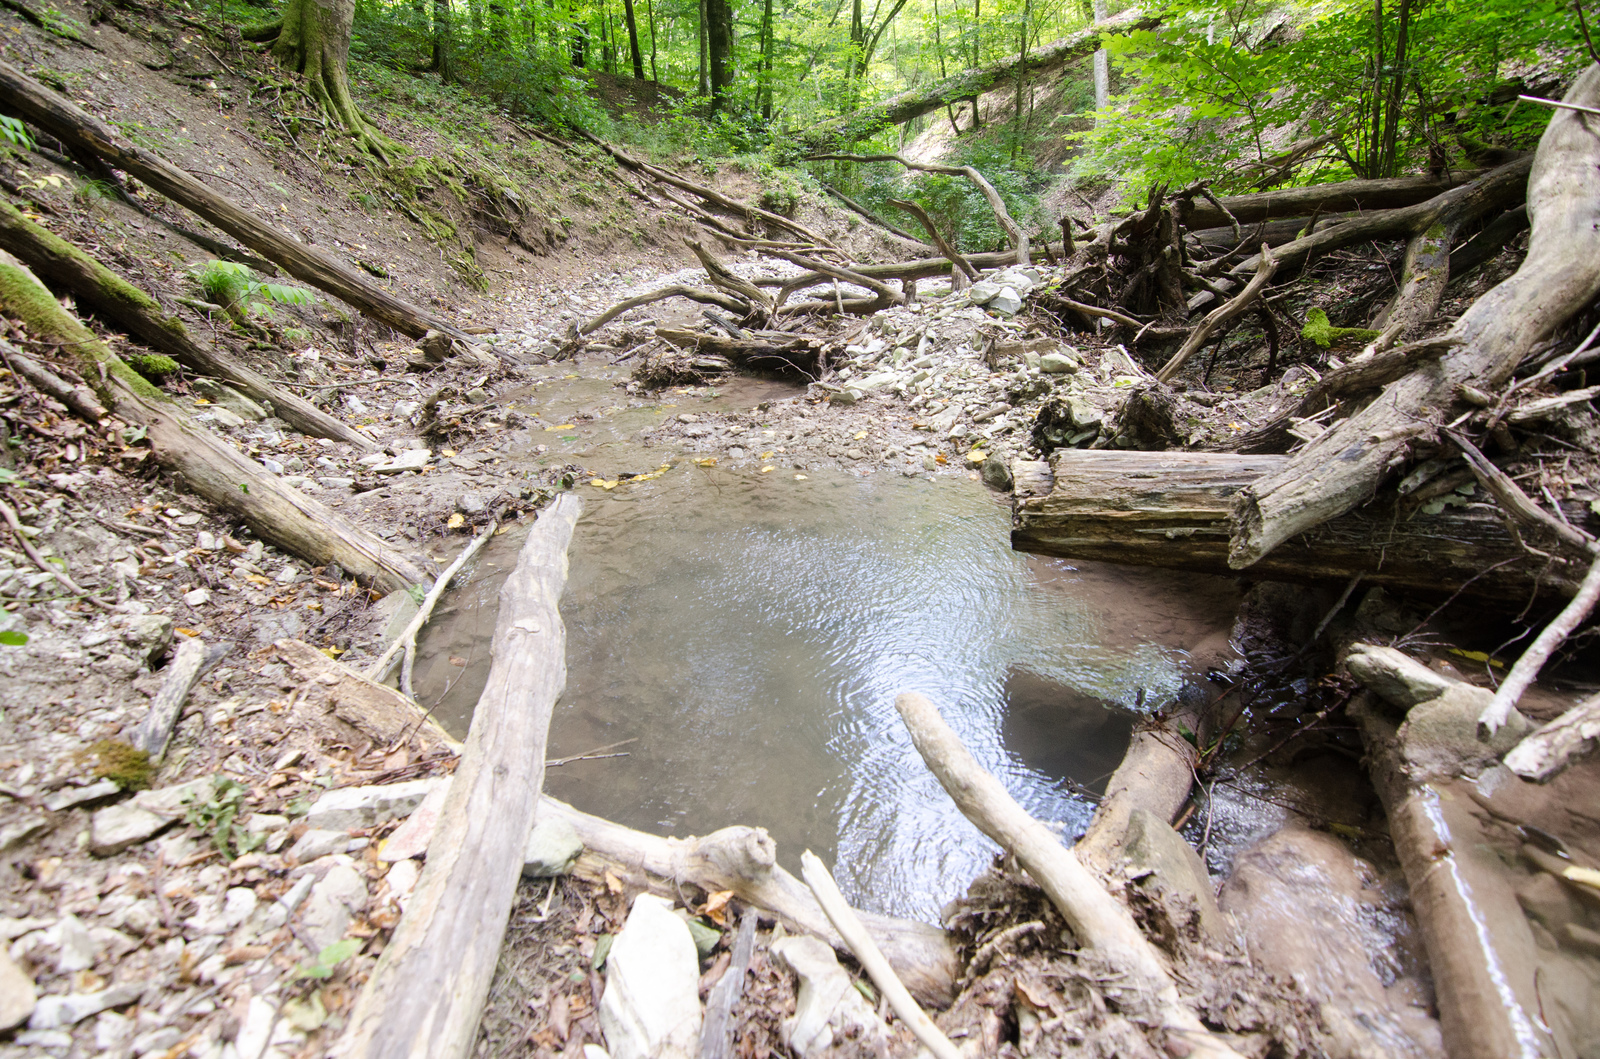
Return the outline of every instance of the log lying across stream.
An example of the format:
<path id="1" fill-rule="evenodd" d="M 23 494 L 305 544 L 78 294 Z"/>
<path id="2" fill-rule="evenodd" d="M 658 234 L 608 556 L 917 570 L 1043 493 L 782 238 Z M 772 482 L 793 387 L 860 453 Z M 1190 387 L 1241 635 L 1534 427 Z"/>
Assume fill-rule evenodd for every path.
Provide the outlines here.
<path id="1" fill-rule="evenodd" d="M 1016 461 L 1012 541 L 1014 549 L 1055 556 L 1228 574 L 1229 516 L 1239 492 L 1288 463 L 1284 456 L 1059 449 L 1049 462 Z M 1532 561 L 1491 505 L 1478 503 L 1446 507 L 1437 513 L 1408 509 L 1404 501 L 1384 497 L 1283 543 L 1250 569 L 1265 579 L 1346 581 L 1359 574 L 1367 583 L 1435 592 L 1465 584 L 1467 594 L 1524 602 L 1535 591 L 1571 593 L 1576 586 L 1558 570 Z"/>

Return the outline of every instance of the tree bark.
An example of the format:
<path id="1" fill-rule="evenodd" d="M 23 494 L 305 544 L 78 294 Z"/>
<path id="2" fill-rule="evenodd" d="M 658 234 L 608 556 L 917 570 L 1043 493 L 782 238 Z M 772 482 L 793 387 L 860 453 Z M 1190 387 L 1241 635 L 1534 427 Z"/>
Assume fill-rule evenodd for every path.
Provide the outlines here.
<path id="1" fill-rule="evenodd" d="M 723 107 L 733 78 L 733 57 L 732 53 L 733 37 L 732 12 L 729 0 L 705 0 L 709 79 L 713 114 Z"/>
<path id="2" fill-rule="evenodd" d="M 155 299 L 107 269 L 93 257 L 26 218 L 11 204 L 0 200 L 0 248 L 13 253 L 56 290 L 70 294 L 81 307 L 149 347 L 174 358 L 188 369 L 226 381 L 257 402 L 269 402 L 278 416 L 303 433 L 349 443 L 365 453 L 376 449 L 374 441 L 308 402 L 280 388 L 233 359 L 194 340 L 180 320 L 167 314 Z"/>
<path id="3" fill-rule="evenodd" d="M 639 36 L 633 0 L 623 0 L 626 26 L 628 34 L 631 59 L 635 78 L 641 81 L 645 79 L 643 58 L 639 40 Z"/>
<path id="4" fill-rule="evenodd" d="M 1194 202 L 1185 214 L 1184 222 L 1191 231 L 1231 225 L 1229 214 L 1241 224 L 1273 220 L 1358 211 L 1388 210 L 1417 204 L 1485 175 L 1480 171 L 1454 174 L 1450 179 L 1428 176 L 1370 180 L 1357 180 L 1260 193 L 1220 197 L 1216 206 L 1205 202 Z"/>
<path id="5" fill-rule="evenodd" d="M 245 30 L 245 38 L 262 42 L 271 41 L 271 54 L 287 68 L 305 77 L 307 89 L 328 118 L 356 135 L 364 148 L 386 163 L 388 149 L 393 147 L 370 126 L 353 100 L 348 77 L 348 60 L 355 9 L 354 0 L 287 0 L 281 20 Z"/>
<path id="6" fill-rule="evenodd" d="M 1517 273 L 1477 300 L 1448 332 L 1463 343 L 1441 360 L 1394 383 L 1365 409 L 1327 431 L 1287 464 L 1245 491 L 1237 502 L 1229 562 L 1236 569 L 1250 567 L 1287 539 L 1369 500 L 1392 469 L 1406 462 L 1410 440 L 1450 414 L 1459 384 L 1469 383 L 1492 391 L 1508 379 L 1524 356 L 1600 292 L 1600 137 L 1594 132 L 1597 119 L 1581 112 L 1558 109 L 1544 132 L 1527 181 L 1527 203 L 1533 225 L 1528 254 Z M 1590 106 L 1600 102 L 1600 65 L 1591 65 L 1575 82 L 1565 101 Z"/>
<path id="7" fill-rule="evenodd" d="M 144 426 L 157 462 L 176 477 L 180 486 L 243 521 L 264 540 L 316 564 L 337 563 L 343 570 L 383 591 L 403 589 L 427 579 L 418 565 L 370 534 L 355 527 L 319 503 L 284 485 L 272 474 L 211 433 L 192 424 L 187 415 L 130 368 L 62 306 L 27 268 L 0 250 L 0 308 L 23 322 L 35 339 L 56 341 L 113 414 L 133 426 Z"/>
<path id="8" fill-rule="evenodd" d="M 557 606 L 567 575 L 567 547 L 583 504 L 574 494 L 562 494 L 540 514 L 523 547 L 516 568 L 501 589 L 490 676 L 474 712 L 469 735 L 429 845 L 426 864 L 401 921 L 360 996 L 336 1051 L 344 1057 L 461 1059 L 473 1052 L 481 1011 L 494 972 L 542 787 L 549 720 L 566 679 L 564 626 Z"/>
<path id="9" fill-rule="evenodd" d="M 439 330 L 471 345 L 471 338 L 449 322 L 382 290 L 348 267 L 260 219 L 175 166 L 133 143 L 103 122 L 7 63 L 0 61 L 0 106 L 62 142 L 72 151 L 98 157 L 207 220 L 298 279 L 339 298 L 365 314 L 412 337 L 420 337 L 430 330 Z"/>
<path id="10" fill-rule="evenodd" d="M 1017 551 L 1220 574 L 1228 573 L 1230 515 L 1240 491 L 1287 466 L 1290 456 L 1061 449 L 1051 457 L 1048 493 L 1014 497 L 1012 545 Z M 1282 544 L 1252 569 L 1252 576 L 1279 580 L 1345 582 L 1359 573 L 1365 582 L 1437 593 L 1464 586 L 1467 595 L 1524 602 L 1533 591 L 1570 594 L 1577 583 L 1566 569 L 1548 567 L 1526 553 L 1492 506 L 1446 507 L 1436 515 L 1410 510 L 1396 498 L 1352 512 Z M 1574 501 L 1573 518 L 1582 521 L 1585 509 Z"/>
<path id="11" fill-rule="evenodd" d="M 795 134 L 797 149 L 812 153 L 847 146 L 866 137 L 883 126 L 902 124 L 954 102 L 975 96 L 1011 78 L 1024 66 L 1028 72 L 1047 70 L 1086 56 L 1099 48 L 1101 33 L 1153 28 L 1160 20 L 1132 10 L 1090 27 L 1071 36 L 1032 50 L 1025 59 L 1016 55 L 943 78 L 930 85 L 908 90 L 877 104 L 857 109 L 854 113 L 816 124 Z"/>

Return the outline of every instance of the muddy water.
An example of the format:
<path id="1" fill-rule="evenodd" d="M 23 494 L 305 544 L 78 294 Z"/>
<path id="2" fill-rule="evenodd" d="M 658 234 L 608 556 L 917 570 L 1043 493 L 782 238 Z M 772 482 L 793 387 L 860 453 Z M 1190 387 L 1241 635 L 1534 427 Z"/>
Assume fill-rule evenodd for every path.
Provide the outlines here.
<path id="1" fill-rule="evenodd" d="M 548 770 L 547 790 L 581 808 L 648 831 L 689 835 L 740 822 L 769 828 L 790 868 L 809 847 L 835 865 L 842 887 L 866 908 L 930 917 L 987 863 L 993 849 L 952 807 L 911 748 L 892 705 L 896 693 L 915 689 L 932 697 L 976 754 L 1034 814 L 1076 835 L 1087 823 L 1096 791 L 1121 758 L 1136 712 L 1169 704 L 1185 684 L 1189 649 L 1223 640 L 1235 603 L 1230 585 L 1178 575 L 1090 569 L 1010 552 L 1008 511 L 978 484 L 965 479 L 730 470 L 683 461 L 659 478 L 606 492 L 584 487 L 587 507 L 572 544 L 570 582 L 562 607 L 568 631 L 568 685 L 552 723 L 550 757 L 560 758 L 620 743 L 627 756 L 573 762 Z M 497 538 L 422 647 L 417 692 L 453 730 L 464 732 L 487 669 L 495 593 L 521 542 L 516 531 Z"/>

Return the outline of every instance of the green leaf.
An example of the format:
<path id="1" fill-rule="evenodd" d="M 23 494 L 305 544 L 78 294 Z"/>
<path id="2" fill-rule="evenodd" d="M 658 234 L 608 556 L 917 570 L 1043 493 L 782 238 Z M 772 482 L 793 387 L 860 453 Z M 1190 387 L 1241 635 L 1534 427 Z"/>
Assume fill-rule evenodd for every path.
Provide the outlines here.
<path id="1" fill-rule="evenodd" d="M 15 630 L 0 631 L 0 645 L 11 646 L 20 646 L 25 645 L 28 641 L 28 634 Z"/>
<path id="2" fill-rule="evenodd" d="M 360 939 L 343 939 L 322 949 L 314 962 L 297 966 L 294 978 L 328 979 L 340 963 L 359 952 L 363 943 Z"/>

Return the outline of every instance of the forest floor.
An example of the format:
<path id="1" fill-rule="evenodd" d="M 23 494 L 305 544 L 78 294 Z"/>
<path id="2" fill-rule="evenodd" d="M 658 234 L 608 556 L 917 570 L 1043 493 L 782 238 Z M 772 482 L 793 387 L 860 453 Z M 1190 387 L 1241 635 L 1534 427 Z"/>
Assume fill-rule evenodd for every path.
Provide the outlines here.
<path id="1" fill-rule="evenodd" d="M 816 329 L 836 373 L 824 382 L 794 374 L 758 387 L 696 373 L 682 356 L 633 353 L 638 333 L 700 318 L 664 303 L 633 311 L 596 333 L 574 359 L 548 364 L 576 322 L 644 289 L 702 276 L 681 240 L 702 231 L 685 213 L 643 203 L 599 153 L 558 147 L 437 80 L 362 67 L 356 82 L 369 115 L 414 154 L 405 179 L 377 176 L 334 139 L 290 131 L 280 74 L 186 15 L 137 16 L 66 2 L 95 51 L 61 40 L 5 13 L 3 56 L 304 240 L 361 265 L 387 288 L 470 327 L 483 349 L 413 371 L 414 344 L 328 305 L 269 307 L 246 330 L 172 302 L 194 326 L 274 379 L 326 397 L 326 407 L 380 443 L 381 455 L 299 435 L 238 394 L 178 375 L 165 383 L 209 427 L 291 484 L 439 571 L 497 513 L 525 522 L 555 489 L 626 490 L 631 478 L 703 460 L 791 480 L 818 472 L 973 476 L 1003 490 L 1046 399 L 1066 400 L 1078 430 L 1100 430 L 1124 391 L 1150 374 L 1116 342 L 1081 335 L 1066 344 L 1048 312 L 995 313 L 936 283 L 915 304 Z M 76 599 L 19 547 L 0 547 L 0 734 L 0 1055 L 319 1056 L 332 1041 L 416 883 L 430 805 L 454 758 L 425 732 L 387 740 L 335 716 L 288 640 L 362 669 L 417 607 L 409 592 L 377 598 L 334 567 L 313 566 L 257 540 L 153 472 L 137 437 L 110 446 L 11 374 L 0 377 L 0 412 L 10 436 L 0 461 L 19 480 L 2 488 L 28 542 L 107 606 Z M 961 912 L 964 956 L 1020 925 L 1037 937 L 974 975 L 946 1028 L 995 1052 L 1147 1054 L 1146 1039 L 1097 1005 L 1093 967 L 1050 950 L 1068 931 L 1031 883 L 1003 867 L 978 882 Z M 629 893 L 564 878 L 524 884 L 481 1037 L 481 1055 L 572 1055 L 599 1041 L 596 945 L 621 927 Z M 200 296 L 194 269 L 212 255 L 175 228 L 225 237 L 145 191 L 134 208 L 48 150 L 0 160 L 0 179 L 45 225 L 165 299 Z M 1368 910 L 1329 943 L 1348 951 L 1367 1016 L 1399 1026 L 1406 1054 L 1439 1055 L 1426 981 L 1391 880 L 1318 834 L 1288 836 L 1289 859 L 1335 866 L 1344 903 Z M 1140 916 L 1181 951 L 1189 990 L 1247 1054 L 1318 1052 L 1317 1000 L 1206 934 L 1190 908 L 1143 894 Z M 1308 378 L 1225 364 L 1206 391 L 1190 393 L 1184 441 L 1202 446 L 1266 421 Z M 211 650 L 165 761 L 145 775 L 120 750 L 162 687 L 173 645 L 198 638 Z M 765 922 L 738 1019 L 738 1055 L 783 1054 L 780 1025 L 797 1003 L 794 977 L 768 954 L 773 935 Z M 807 199 L 802 219 L 862 257 L 882 238 L 851 215 Z M 1326 275 L 1325 299 L 1364 298 L 1372 262 L 1353 258 Z M 756 197 L 761 179 L 727 164 L 713 179 L 727 195 Z M 1060 271 L 1046 264 L 1011 280 L 1045 294 Z M 703 994 L 727 968 L 725 940 L 704 962 Z M 730 255 L 745 276 L 771 274 L 772 266 Z M 575 375 L 595 384 L 579 398 L 557 386 Z M 1505 272 L 1484 269 L 1465 301 Z M 529 362 L 508 370 L 497 351 Z M 520 193 L 514 210 L 496 188 Z"/>

